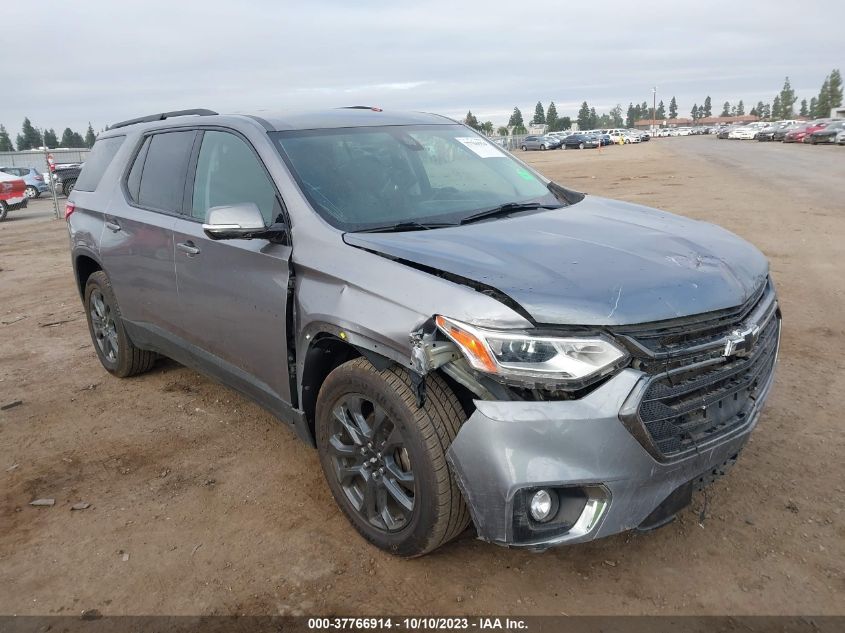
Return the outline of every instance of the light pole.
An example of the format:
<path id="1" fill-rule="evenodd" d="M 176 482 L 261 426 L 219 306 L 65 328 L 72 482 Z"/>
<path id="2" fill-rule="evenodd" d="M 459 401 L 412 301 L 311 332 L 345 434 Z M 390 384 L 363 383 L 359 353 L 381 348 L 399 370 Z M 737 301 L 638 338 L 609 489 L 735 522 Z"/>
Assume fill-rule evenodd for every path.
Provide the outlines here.
<path id="1" fill-rule="evenodd" d="M 37 130 L 41 137 L 43 153 L 47 171 L 52 198 L 54 206 L 54 212 L 56 219 L 60 219 L 59 207 L 55 184 L 53 177 L 53 172 L 51 168 L 48 156 L 48 149 L 46 143 L 46 136 L 45 131 L 41 129 L 37 129 Z"/>
<path id="2" fill-rule="evenodd" d="M 652 136 L 653 138 L 655 133 L 656 109 L 656 94 L 657 90 L 656 85 L 653 89 L 653 98 L 652 119 L 652 123 L 651 130 Z"/>

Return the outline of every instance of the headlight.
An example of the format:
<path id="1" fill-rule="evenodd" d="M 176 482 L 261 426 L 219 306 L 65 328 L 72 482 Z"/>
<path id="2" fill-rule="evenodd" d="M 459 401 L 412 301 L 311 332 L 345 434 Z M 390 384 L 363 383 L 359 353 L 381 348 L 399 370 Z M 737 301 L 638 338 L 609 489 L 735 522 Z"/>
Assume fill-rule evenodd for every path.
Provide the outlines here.
<path id="1" fill-rule="evenodd" d="M 477 370 L 504 377 L 529 378 L 537 382 L 556 383 L 566 382 L 583 383 L 599 377 L 618 367 L 628 356 L 626 352 L 608 340 L 597 336 L 589 337 L 558 337 L 536 336 L 526 333 L 512 333 L 475 327 L 437 314 L 436 321 L 437 327 L 460 348 L 470 365 Z"/>

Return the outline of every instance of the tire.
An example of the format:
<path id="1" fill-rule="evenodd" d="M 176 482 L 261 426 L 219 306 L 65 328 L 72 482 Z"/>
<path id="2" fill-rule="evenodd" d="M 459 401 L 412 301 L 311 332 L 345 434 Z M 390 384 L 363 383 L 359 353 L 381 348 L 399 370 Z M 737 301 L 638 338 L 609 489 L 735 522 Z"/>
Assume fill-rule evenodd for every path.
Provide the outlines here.
<path id="1" fill-rule="evenodd" d="M 67 197 L 75 187 L 76 179 L 72 179 L 63 182 L 62 187 L 62 193 Z"/>
<path id="2" fill-rule="evenodd" d="M 526 145 L 522 145 L 521 148 L 522 151 L 527 151 L 527 147 Z"/>
<path id="3" fill-rule="evenodd" d="M 541 150 L 544 151 L 547 149 L 546 145 L 544 144 L 543 143 L 540 147 Z"/>
<path id="4" fill-rule="evenodd" d="M 26 197 L 30 199 L 35 199 L 40 196 L 40 192 L 35 187 L 30 185 L 26 187 L 25 192 Z"/>
<path id="5" fill-rule="evenodd" d="M 407 371 L 399 365 L 379 371 L 366 359 L 358 358 L 342 364 L 328 376 L 319 393 L 316 406 L 316 439 L 321 466 L 335 500 L 350 522 L 365 539 L 386 552 L 403 557 L 417 557 L 430 552 L 459 535 L 470 524 L 468 511 L 446 459 L 446 452 L 466 417 L 457 398 L 439 375 L 429 374 L 425 379 L 426 393 L 423 407 L 418 407 L 415 392 Z"/>
<path id="6" fill-rule="evenodd" d="M 585 146 L 586 145 L 582 142 L 580 142 L 578 148 L 582 150 L 583 150 Z"/>
<path id="7" fill-rule="evenodd" d="M 86 283 L 84 295 L 84 304 L 89 330 L 96 353 L 103 367 L 110 373 L 122 379 L 145 372 L 152 368 L 156 359 L 156 353 L 137 348 L 128 337 L 121 318 L 119 307 L 107 275 L 102 271 L 96 271 L 90 275 Z"/>
<path id="8" fill-rule="evenodd" d="M 0 221 L 4 221 L 8 214 L 8 206 L 6 202 L 1 200 L 0 201 Z"/>

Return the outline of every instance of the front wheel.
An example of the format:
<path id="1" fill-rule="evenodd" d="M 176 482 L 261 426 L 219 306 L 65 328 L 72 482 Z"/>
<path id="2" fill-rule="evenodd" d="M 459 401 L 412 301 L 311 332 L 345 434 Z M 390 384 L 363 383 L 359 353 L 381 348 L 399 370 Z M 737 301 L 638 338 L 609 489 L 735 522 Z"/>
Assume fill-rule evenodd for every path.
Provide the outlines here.
<path id="1" fill-rule="evenodd" d="M 540 149 L 544 151 L 547 149 L 546 145 L 544 144 L 540 146 Z"/>
<path id="2" fill-rule="evenodd" d="M 522 145 L 521 148 L 522 151 L 527 151 L 527 147 L 526 145 Z"/>
<path id="3" fill-rule="evenodd" d="M 34 199 L 39 197 L 40 193 L 35 187 L 30 185 L 26 187 L 25 192 L 25 196 L 30 199 Z"/>
<path id="4" fill-rule="evenodd" d="M 328 376 L 319 393 L 316 408 L 316 439 L 321 465 L 332 495 L 350 522 L 365 539 L 387 552 L 404 557 L 421 556 L 448 542 L 462 532 L 469 523 L 468 511 L 446 460 L 446 453 L 465 417 L 456 396 L 437 374 L 427 375 L 424 404 L 420 408 L 408 372 L 399 366 L 379 371 L 363 357 L 342 364 Z"/>
<path id="5" fill-rule="evenodd" d="M 8 211 L 8 206 L 6 202 L 1 200 L 0 201 L 0 221 L 2 221 L 7 217 Z"/>
<path id="6" fill-rule="evenodd" d="M 582 150 L 585 148 L 585 144 L 582 142 L 580 142 L 578 147 Z"/>

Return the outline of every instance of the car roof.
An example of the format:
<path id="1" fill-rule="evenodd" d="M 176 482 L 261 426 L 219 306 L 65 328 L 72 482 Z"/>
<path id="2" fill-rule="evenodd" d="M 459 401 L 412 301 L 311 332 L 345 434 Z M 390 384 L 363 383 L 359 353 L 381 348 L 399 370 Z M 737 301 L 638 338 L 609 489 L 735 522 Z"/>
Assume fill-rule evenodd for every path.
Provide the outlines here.
<path id="1" fill-rule="evenodd" d="M 133 123 L 127 122 L 118 127 L 112 128 L 102 134 L 101 138 L 116 135 L 149 128 L 178 127 L 197 124 L 212 125 L 251 121 L 260 125 L 268 131 L 302 130 L 381 126 L 454 124 L 458 122 L 445 116 L 422 112 L 384 111 L 378 108 L 357 106 L 351 107 L 311 111 L 271 112 L 263 111 L 245 114 L 207 114 L 192 116 L 175 116 Z"/>

